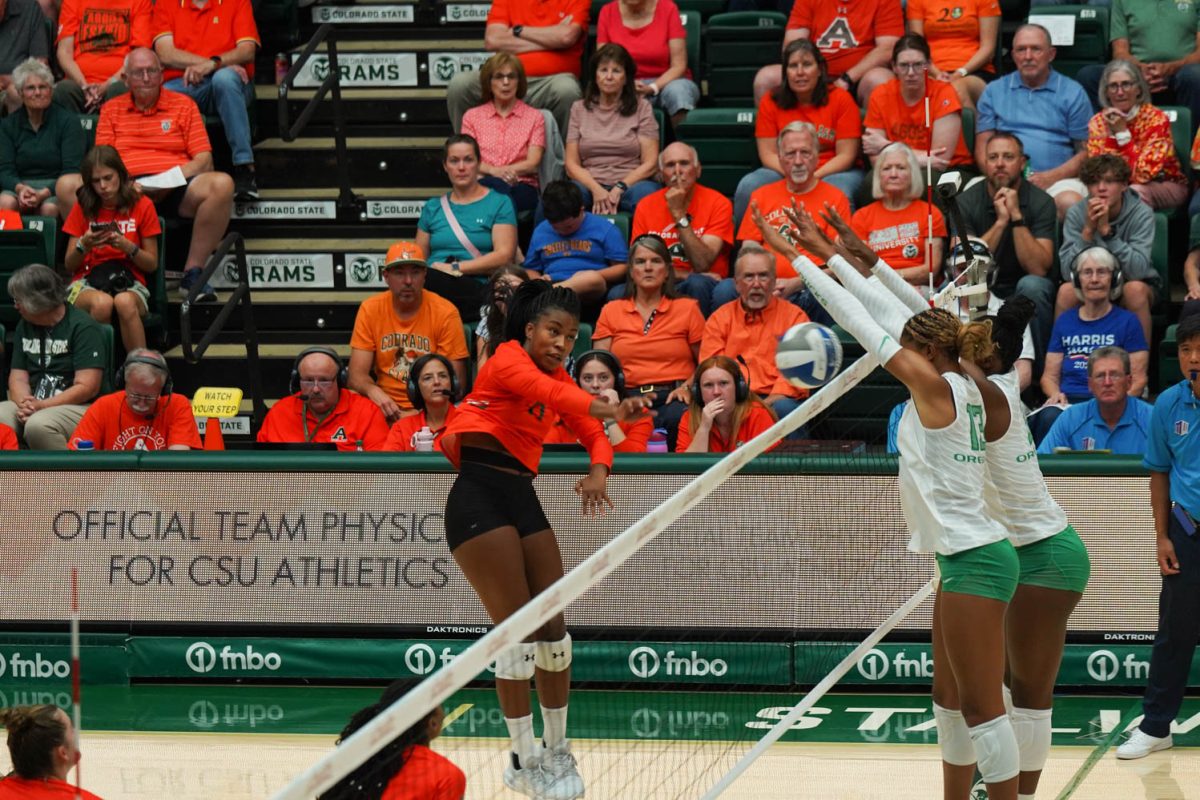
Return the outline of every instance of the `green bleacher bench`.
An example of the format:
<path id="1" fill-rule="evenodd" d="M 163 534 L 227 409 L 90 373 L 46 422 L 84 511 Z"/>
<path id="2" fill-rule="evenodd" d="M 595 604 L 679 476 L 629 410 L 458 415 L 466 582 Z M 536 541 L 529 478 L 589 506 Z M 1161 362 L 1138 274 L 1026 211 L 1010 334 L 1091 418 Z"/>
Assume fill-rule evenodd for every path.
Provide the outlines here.
<path id="1" fill-rule="evenodd" d="M 1165 309 L 1165 302 L 1169 293 L 1170 282 L 1169 267 L 1169 251 L 1168 216 L 1162 212 L 1154 213 L 1155 226 L 1154 241 L 1151 254 L 1152 265 L 1161 277 L 1161 285 L 1163 289 L 1160 294 L 1156 307 L 1160 309 Z"/>
<path id="2" fill-rule="evenodd" d="M 579 328 L 575 344 L 572 351 L 573 358 L 577 359 L 584 353 L 592 349 L 593 333 L 593 328 L 591 324 L 586 322 L 581 322 Z"/>
<path id="3" fill-rule="evenodd" d="M 725 194 L 732 194 L 741 178 L 759 165 L 756 142 L 754 134 L 755 112 L 752 108 L 704 108 L 692 110 L 677 131 L 678 138 L 696 149 L 703 169 L 701 183 Z"/>
<path id="4" fill-rule="evenodd" d="M 684 28 L 688 67 L 691 73 L 691 78 L 698 86 L 703 76 L 700 55 L 702 29 L 701 12 L 697 9 L 681 9 L 681 22 Z"/>
<path id="5" fill-rule="evenodd" d="M 87 153 L 94 147 L 99 114 L 93 114 L 91 115 L 79 115 L 79 121 L 85 135 L 85 145 L 84 152 Z"/>
<path id="6" fill-rule="evenodd" d="M 628 243 L 630 238 L 631 224 L 631 218 L 629 214 L 621 213 L 608 215 L 608 214 L 597 215 L 616 226 L 621 233 L 624 241 Z"/>
<path id="7" fill-rule="evenodd" d="M 1181 381 L 1183 377 L 1179 362 L 1176 337 L 1178 325 L 1173 323 L 1166 330 L 1165 334 L 1158 347 L 1158 391 L 1162 391 Z"/>
<path id="8" fill-rule="evenodd" d="M 1060 45 L 1056 47 L 1056 54 L 1053 64 L 1054 69 L 1072 78 L 1085 66 L 1108 63 L 1109 57 L 1109 8 L 1100 6 L 1088 5 L 1062 5 L 1058 6 L 1039 6 L 1030 15 L 1030 20 L 1036 22 L 1039 16 L 1052 16 L 1066 15 L 1074 18 L 1074 43 L 1070 45 Z"/>
<path id="9" fill-rule="evenodd" d="M 717 14 L 721 13 L 727 4 L 726 0 L 678 0 L 677 5 L 682 12 L 694 11 L 706 20 Z"/>
<path id="10" fill-rule="evenodd" d="M 976 113 L 974 108 L 962 108 L 961 112 L 962 124 L 961 129 L 964 142 L 969 152 L 974 153 L 975 139 Z"/>
<path id="11" fill-rule="evenodd" d="M 166 222 L 163 216 L 158 217 L 161 233 L 158 237 L 158 249 L 157 268 L 148 278 L 148 286 L 150 293 L 148 313 L 143 319 L 143 326 L 146 332 L 148 345 L 163 350 L 167 341 L 167 297 L 165 273 L 166 269 Z"/>
<path id="12" fill-rule="evenodd" d="M 1184 174 L 1190 185 L 1192 178 L 1190 158 L 1192 143 L 1192 122 L 1190 108 L 1182 106 L 1160 106 L 1161 110 L 1166 114 L 1170 123 L 1174 147 Z"/>
<path id="13" fill-rule="evenodd" d="M 56 224 L 54 218 L 39 216 L 24 217 L 25 229 L 0 232 L 0 322 L 10 325 L 15 324 L 19 317 L 7 288 L 8 281 L 14 272 L 28 264 L 39 263 L 53 266 L 56 241 Z"/>
<path id="14" fill-rule="evenodd" d="M 781 12 L 759 12 L 735 12 L 716 14 L 709 19 L 705 35 L 705 58 L 708 95 L 716 104 L 753 105 L 753 79 L 762 66 L 779 63 L 786 18 Z"/>

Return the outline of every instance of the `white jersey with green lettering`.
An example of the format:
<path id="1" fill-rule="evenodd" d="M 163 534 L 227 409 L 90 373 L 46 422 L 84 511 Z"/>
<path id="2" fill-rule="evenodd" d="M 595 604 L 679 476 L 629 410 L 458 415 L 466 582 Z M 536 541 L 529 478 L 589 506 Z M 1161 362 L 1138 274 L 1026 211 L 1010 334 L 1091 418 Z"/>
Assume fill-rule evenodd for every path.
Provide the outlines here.
<path id="1" fill-rule="evenodd" d="M 953 423 L 939 429 L 928 429 L 922 424 L 913 402 L 906 406 L 898 426 L 897 441 L 900 454 L 899 481 L 901 503 L 911 535 L 909 549 L 915 552 L 933 552 L 950 555 L 1003 540 L 1008 533 L 988 512 L 983 497 L 988 478 L 984 426 L 985 418 L 982 396 L 972 380 L 960 374 L 948 372 L 941 376 L 951 387 L 956 414 Z"/>
<path id="2" fill-rule="evenodd" d="M 1014 546 L 1020 547 L 1051 537 L 1065 529 L 1068 524 L 1066 514 L 1049 493 L 1039 466 L 1034 441 L 1026 423 L 1020 396 L 1019 382 L 1015 369 L 1006 374 L 990 376 L 989 380 L 1004 392 L 1010 408 L 1011 420 L 1008 431 L 999 440 L 988 443 L 986 452 L 989 475 L 985 496 L 989 513 L 1008 530 L 1008 537 Z"/>

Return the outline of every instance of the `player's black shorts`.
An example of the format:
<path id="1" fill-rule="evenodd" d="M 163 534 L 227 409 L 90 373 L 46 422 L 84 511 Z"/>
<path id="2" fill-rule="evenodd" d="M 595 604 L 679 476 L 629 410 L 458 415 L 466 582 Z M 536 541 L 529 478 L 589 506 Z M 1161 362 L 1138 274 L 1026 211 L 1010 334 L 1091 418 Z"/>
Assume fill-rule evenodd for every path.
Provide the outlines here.
<path id="1" fill-rule="evenodd" d="M 483 449 L 464 447 L 461 452 L 461 468 L 447 498 L 445 517 L 446 539 L 451 552 L 471 538 L 501 527 L 512 526 L 523 537 L 551 528 L 533 486 L 533 475 L 518 461 L 509 454 Z M 504 470 L 519 470 L 519 475 Z"/>

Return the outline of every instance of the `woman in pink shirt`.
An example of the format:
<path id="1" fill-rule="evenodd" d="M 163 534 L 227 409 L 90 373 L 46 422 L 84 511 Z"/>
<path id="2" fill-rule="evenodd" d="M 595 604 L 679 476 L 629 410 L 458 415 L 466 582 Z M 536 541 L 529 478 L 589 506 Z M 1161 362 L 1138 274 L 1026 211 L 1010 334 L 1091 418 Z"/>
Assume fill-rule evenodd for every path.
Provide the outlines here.
<path id="1" fill-rule="evenodd" d="M 615 0 L 604 5 L 598 16 L 597 45 L 613 43 L 623 46 L 630 54 L 636 64 L 636 91 L 655 107 L 660 108 L 670 117 L 673 125 L 678 125 L 696 105 L 700 96 L 700 89 L 693 80 L 687 65 L 686 36 L 678 7 L 672 0 Z"/>
<path id="2" fill-rule="evenodd" d="M 463 118 L 462 133 L 472 135 L 479 144 L 482 157 L 480 168 L 482 184 L 511 198 L 517 213 L 535 210 L 539 201 L 538 170 L 545 148 L 545 124 L 543 114 L 523 101 L 527 88 L 527 79 L 521 62 L 514 54 L 500 52 L 488 59 L 479 72 L 483 103 L 467 111 Z"/>

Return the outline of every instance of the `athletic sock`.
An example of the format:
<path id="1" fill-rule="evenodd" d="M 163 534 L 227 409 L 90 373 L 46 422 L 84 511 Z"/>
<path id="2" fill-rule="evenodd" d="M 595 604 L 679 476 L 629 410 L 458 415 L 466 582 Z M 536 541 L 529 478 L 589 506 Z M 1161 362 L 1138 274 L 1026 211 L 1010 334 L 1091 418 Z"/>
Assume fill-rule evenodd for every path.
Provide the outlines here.
<path id="1" fill-rule="evenodd" d="M 533 718 L 531 714 L 518 718 L 505 718 L 505 723 L 508 729 L 512 744 L 512 751 L 515 757 L 517 768 L 524 768 L 535 760 L 536 753 L 533 726 Z"/>
<path id="2" fill-rule="evenodd" d="M 541 710 L 544 728 L 543 733 L 543 740 L 547 748 L 554 748 L 563 742 L 566 737 L 566 728 L 568 709 L 567 705 L 557 708 L 548 708 L 543 705 Z"/>

